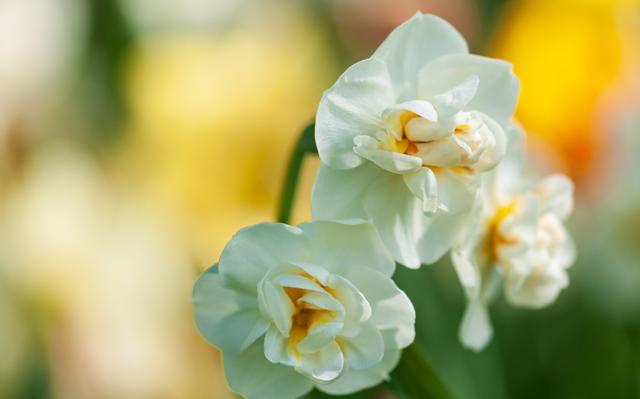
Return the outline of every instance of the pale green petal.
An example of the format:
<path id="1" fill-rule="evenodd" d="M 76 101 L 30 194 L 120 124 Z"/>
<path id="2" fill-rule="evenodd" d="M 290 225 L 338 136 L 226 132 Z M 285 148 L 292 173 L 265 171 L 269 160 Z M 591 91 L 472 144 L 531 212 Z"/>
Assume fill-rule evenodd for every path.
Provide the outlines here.
<path id="1" fill-rule="evenodd" d="M 335 296 L 345 307 L 344 327 L 340 335 L 353 336 L 359 333 L 361 325 L 371 317 L 372 311 L 371 307 L 368 301 L 364 296 L 351 282 L 336 274 L 333 277 L 329 285 L 332 289 L 332 292 Z"/>
<path id="2" fill-rule="evenodd" d="M 306 262 L 309 251 L 309 244 L 300 229 L 283 224 L 275 223 L 261 223 L 239 230 L 224 249 L 219 262 L 219 269 L 223 285 L 252 294 L 256 292 L 257 284 L 270 269 L 296 262 Z"/>
<path id="3" fill-rule="evenodd" d="M 264 301 L 262 310 L 267 313 L 269 318 L 284 336 L 288 336 L 292 325 L 292 316 L 294 312 L 294 306 L 282 287 L 276 286 L 269 280 L 261 282 L 259 289 L 263 295 Z"/>
<path id="4" fill-rule="evenodd" d="M 250 345 L 266 331 L 268 324 L 260 315 L 258 311 L 256 297 L 251 295 L 226 289 L 221 284 L 221 278 L 217 271 L 217 267 L 213 266 L 203 273 L 196 282 L 193 289 L 194 318 L 199 331 L 212 344 L 226 351 L 237 352 Z"/>
<path id="5" fill-rule="evenodd" d="M 371 368 L 382 360 L 384 353 L 384 343 L 382 335 L 375 325 L 368 323 L 361 328 L 359 335 L 352 337 L 347 337 L 343 336 L 339 338 L 348 366 L 353 369 L 360 370 Z"/>
<path id="6" fill-rule="evenodd" d="M 368 322 L 384 333 L 389 333 L 389 339 L 385 344 L 385 348 L 403 348 L 411 344 L 415 337 L 415 311 L 411 302 L 404 292 L 399 289 L 393 280 L 378 272 L 368 269 L 350 268 L 345 277 L 354 284 L 367 299 L 372 306 L 372 315 Z"/>
<path id="7" fill-rule="evenodd" d="M 333 311 L 338 312 L 344 314 L 345 310 L 342 304 L 332 296 L 325 292 L 306 292 L 298 301 L 307 303 L 316 309 L 321 309 Z"/>
<path id="8" fill-rule="evenodd" d="M 432 170 L 428 168 L 422 168 L 415 173 L 403 175 L 405 183 L 411 192 L 422 201 L 422 207 L 424 212 L 429 213 L 433 213 L 437 211 L 438 207 L 438 187 L 436 177 Z"/>
<path id="9" fill-rule="evenodd" d="M 420 84 L 419 92 L 421 98 L 427 98 L 445 92 L 472 75 L 476 75 L 480 78 L 477 92 L 471 101 L 465 107 L 465 111 L 479 111 L 488 115 L 503 126 L 507 126 L 512 116 L 517 100 L 519 92 L 519 81 L 513 72 L 511 63 L 500 60 L 467 54 L 454 54 L 441 57 L 426 65 L 420 72 Z"/>
<path id="10" fill-rule="evenodd" d="M 418 241 L 430 225 L 431 221 L 424 213 L 422 201 L 413 195 L 404 182 L 402 176 L 391 174 L 386 174 L 374 182 L 365 193 L 363 200 L 365 210 L 371 221 L 376 228 L 387 248 L 396 261 L 410 268 L 418 268 L 422 263 L 417 246 Z"/>
<path id="11" fill-rule="evenodd" d="M 539 196 L 541 203 L 541 214 L 552 213 L 559 217 L 562 220 L 566 219 L 573 210 L 573 195 L 574 187 L 573 183 L 567 176 L 559 174 L 555 174 L 546 177 L 537 184 L 534 189 L 534 193 Z"/>
<path id="12" fill-rule="evenodd" d="M 386 108 L 395 103 L 392 92 L 390 78 L 385 64 L 378 60 L 368 59 L 358 62 L 347 69 L 333 86 L 325 92 L 320 102 L 316 116 L 315 135 L 317 147 L 322 161 L 333 168 L 342 169 L 348 169 L 356 167 L 364 161 L 353 151 L 353 137 L 364 134 L 372 136 L 382 128 L 382 113 Z"/>
<path id="13" fill-rule="evenodd" d="M 303 355 L 315 353 L 323 348 L 330 343 L 333 342 L 338 334 L 342 329 L 344 323 L 338 322 L 330 322 L 326 323 L 317 323 L 310 328 L 308 335 L 299 342 L 297 346 L 298 351 Z"/>
<path id="14" fill-rule="evenodd" d="M 295 367 L 296 363 L 295 354 L 289 347 L 288 343 L 289 339 L 281 334 L 279 330 L 273 326 L 271 326 L 265 335 L 264 344 L 264 355 L 269 361 L 275 364 L 281 364 L 293 367 Z"/>
<path id="15" fill-rule="evenodd" d="M 459 332 L 461 343 L 466 347 L 475 351 L 481 351 L 488 343 L 493 335 L 493 330 L 485 304 L 479 301 L 473 301 L 468 303 L 461 324 Z"/>
<path id="16" fill-rule="evenodd" d="M 228 352 L 223 352 L 223 360 L 226 379 L 231 389 L 247 399 L 296 399 L 308 393 L 313 387 L 312 381 L 296 372 L 292 367 L 271 363 L 265 358 L 262 339 L 239 354 L 235 354 Z"/>
<path id="17" fill-rule="evenodd" d="M 368 218 L 362 206 L 362 199 L 367 188 L 376 180 L 385 173 L 382 169 L 370 162 L 367 162 L 360 167 L 348 170 L 337 170 L 321 164 L 315 181 L 312 193 L 312 214 L 314 220 L 336 220 L 356 218 Z"/>
<path id="18" fill-rule="evenodd" d="M 297 288 L 313 291 L 323 292 L 324 290 L 322 287 L 312 280 L 308 278 L 293 274 L 283 274 L 272 279 L 273 283 L 284 287 Z"/>
<path id="19" fill-rule="evenodd" d="M 334 395 L 341 395 L 353 393 L 368 388 L 378 385 L 384 380 L 389 379 L 389 374 L 396 366 L 400 358 L 401 351 L 394 346 L 394 334 L 390 331 L 386 331 L 382 333 L 385 349 L 384 355 L 381 361 L 372 367 L 364 370 L 357 370 L 347 367 L 341 375 L 335 380 L 327 384 L 320 384 L 316 387 L 322 391 Z"/>
<path id="20" fill-rule="evenodd" d="M 327 285 L 331 274 L 324 265 L 317 263 L 295 263 L 294 265 L 300 269 L 313 277 L 317 280 L 323 285 Z M 318 246 L 318 243 L 315 242 L 311 242 L 312 247 L 311 249 Z M 313 254 L 309 254 L 310 258 Z"/>
<path id="21" fill-rule="evenodd" d="M 334 341 L 325 346 L 322 350 L 311 354 L 300 354 L 299 361 L 296 370 L 318 381 L 330 381 L 338 377 L 344 368 L 344 356 L 337 343 Z"/>
<path id="22" fill-rule="evenodd" d="M 299 226 L 313 244 L 312 255 L 316 263 L 321 265 L 331 272 L 340 275 L 346 266 L 368 267 L 382 272 L 390 276 L 396 267 L 392 257 L 388 253 L 373 226 L 360 220 L 338 222 L 317 220 L 310 223 L 304 223 Z"/>
<path id="23" fill-rule="evenodd" d="M 437 58 L 446 54 L 461 53 L 468 53 L 468 47 L 463 37 L 447 22 L 436 16 L 417 13 L 416 15 L 395 29 L 391 33 L 375 52 L 372 57 L 382 60 L 387 64 L 392 80 L 396 97 L 402 101 L 415 99 L 419 71 L 424 65 Z"/>
<path id="24" fill-rule="evenodd" d="M 410 173 L 418 170 L 422 165 L 421 159 L 417 157 L 396 152 L 385 149 L 381 149 L 378 141 L 370 136 L 360 135 L 354 138 L 354 151 L 362 157 L 372 162 L 381 168 L 392 173 L 401 174 Z"/>

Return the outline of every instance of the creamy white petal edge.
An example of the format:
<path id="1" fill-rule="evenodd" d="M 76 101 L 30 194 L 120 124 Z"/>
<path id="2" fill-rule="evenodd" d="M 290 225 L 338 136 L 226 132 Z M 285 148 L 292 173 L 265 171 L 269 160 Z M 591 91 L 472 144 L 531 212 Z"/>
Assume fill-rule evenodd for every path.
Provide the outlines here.
<path id="1" fill-rule="evenodd" d="M 551 175 L 532 185 L 526 185 L 523 173 L 523 162 L 522 133 L 516 128 L 510 132 L 510 141 L 505 162 L 484 177 L 481 199 L 476 205 L 464 230 L 455 244 L 451 254 L 453 263 L 468 300 L 468 304 L 460 328 L 460 338 L 463 345 L 474 350 L 482 350 L 491 339 L 492 329 L 487 308 L 502 287 L 508 302 L 515 306 L 538 308 L 551 304 L 568 284 L 567 268 L 573 264 L 576 255 L 573 242 L 563 223 L 570 214 L 573 207 L 573 183 L 564 175 Z"/>
<path id="2" fill-rule="evenodd" d="M 316 221 L 293 227 L 281 224 L 263 223 L 243 229 L 235 235 L 223 252 L 219 263 L 202 274 L 194 286 L 193 299 L 196 326 L 206 339 L 222 350 L 226 377 L 231 388 L 246 398 L 295 398 L 303 395 L 314 387 L 335 394 L 351 393 L 380 383 L 397 364 L 401 350 L 414 340 L 415 311 L 410 301 L 391 279 L 395 263 L 384 247 L 375 229 L 369 223 L 354 220 L 344 222 Z"/>
<path id="3" fill-rule="evenodd" d="M 368 218 L 374 224 L 396 261 L 411 268 L 435 262 L 449 250 L 464 215 L 469 213 L 477 196 L 480 176 L 495 167 L 504 156 L 508 129 L 519 91 L 519 83 L 508 62 L 470 55 L 463 38 L 451 25 L 437 17 L 419 13 L 392 32 L 371 58 L 359 62 L 348 68 L 331 88 L 324 93 L 317 112 L 315 137 L 322 165 L 314 187 L 312 202 L 314 219 Z"/>

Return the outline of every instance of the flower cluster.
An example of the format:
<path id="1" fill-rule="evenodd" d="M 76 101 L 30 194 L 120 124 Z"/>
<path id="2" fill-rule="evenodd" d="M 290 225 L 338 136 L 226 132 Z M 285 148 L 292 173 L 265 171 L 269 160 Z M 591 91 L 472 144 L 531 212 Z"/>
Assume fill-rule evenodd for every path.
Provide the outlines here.
<path id="1" fill-rule="evenodd" d="M 225 374 L 232 389 L 247 398 L 296 398 L 315 388 L 331 394 L 351 393 L 380 383 L 398 363 L 401 350 L 413 342 L 415 315 L 412 303 L 391 279 L 396 263 L 412 268 L 435 262 L 449 251 L 469 302 L 460 329 L 462 344 L 477 351 L 485 346 L 492 334 L 486 308 L 501 286 L 509 302 L 517 306 L 540 307 L 552 302 L 569 281 L 565 270 L 576 257 L 572 242 L 563 224 L 572 209 L 572 184 L 565 176 L 553 175 L 531 186 L 522 179 L 522 136 L 512 117 L 519 91 L 518 81 L 507 62 L 469 54 L 464 38 L 446 22 L 434 16 L 418 14 L 392 32 L 371 57 L 350 66 L 322 98 L 316 116 L 316 143 L 322 163 L 312 192 L 313 221 L 296 227 L 281 224 L 265 223 L 242 229 L 225 248 L 218 265 L 207 270 L 196 282 L 193 294 L 196 324 L 205 338 L 223 351 Z"/>

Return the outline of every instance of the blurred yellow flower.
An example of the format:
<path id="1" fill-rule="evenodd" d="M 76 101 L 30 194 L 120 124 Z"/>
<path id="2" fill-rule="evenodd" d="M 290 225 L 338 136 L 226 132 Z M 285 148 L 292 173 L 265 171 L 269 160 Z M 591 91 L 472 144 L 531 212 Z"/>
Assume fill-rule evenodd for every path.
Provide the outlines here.
<path id="1" fill-rule="evenodd" d="M 580 182 L 580 177 L 584 178 L 602 154 L 601 148 L 604 136 L 611 133 L 595 128 L 594 113 L 602 93 L 619 74 L 621 59 L 621 42 L 618 23 L 619 15 L 639 5 L 638 0 L 620 0 L 616 1 L 594 0 L 587 1 L 569 0 L 536 0 L 519 2 L 506 16 L 504 28 L 495 34 L 498 39 L 494 53 L 498 56 L 512 61 L 522 82 L 522 94 L 516 115 L 528 131 L 555 150 L 566 171 Z"/>
<path id="2" fill-rule="evenodd" d="M 272 220 L 286 161 L 297 134 L 312 119 L 316 104 L 333 71 L 331 59 L 313 25 L 301 18 L 288 18 L 286 24 L 275 28 L 271 19 L 269 30 L 260 25 L 237 29 L 221 37 L 206 36 L 198 33 L 187 33 L 149 37 L 131 53 L 126 70 L 126 90 L 131 112 L 127 139 L 122 153 L 124 157 L 122 174 L 141 189 L 144 197 L 151 199 L 153 205 L 176 217 L 184 228 L 186 241 L 193 243 L 196 260 L 203 267 L 216 259 L 223 245 L 239 227 L 262 220 Z"/>

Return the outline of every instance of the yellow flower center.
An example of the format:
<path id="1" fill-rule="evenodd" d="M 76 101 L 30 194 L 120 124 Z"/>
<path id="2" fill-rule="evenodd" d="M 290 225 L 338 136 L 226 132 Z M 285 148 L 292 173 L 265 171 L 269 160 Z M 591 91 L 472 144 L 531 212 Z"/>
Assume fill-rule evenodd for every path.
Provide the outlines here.
<path id="1" fill-rule="evenodd" d="M 294 306 L 294 311 L 292 315 L 292 324 L 289 335 L 289 346 L 292 350 L 296 351 L 297 344 L 308 335 L 309 329 L 315 324 L 328 322 L 334 319 L 335 312 L 324 309 L 318 309 L 299 299 L 303 297 L 308 291 L 300 288 L 282 287 Z M 324 285 L 312 276 L 306 273 L 302 273 L 301 276 L 313 281 L 325 290 L 329 294 L 335 298 L 335 294 L 331 288 Z"/>
<path id="2" fill-rule="evenodd" d="M 516 201 L 513 201 L 505 205 L 500 206 L 492 218 L 488 221 L 487 252 L 491 261 L 493 262 L 497 261 L 499 248 L 502 245 L 509 245 L 515 243 L 515 238 L 504 236 L 500 230 L 500 226 L 505 219 L 514 212 L 516 211 L 517 207 Z"/>

